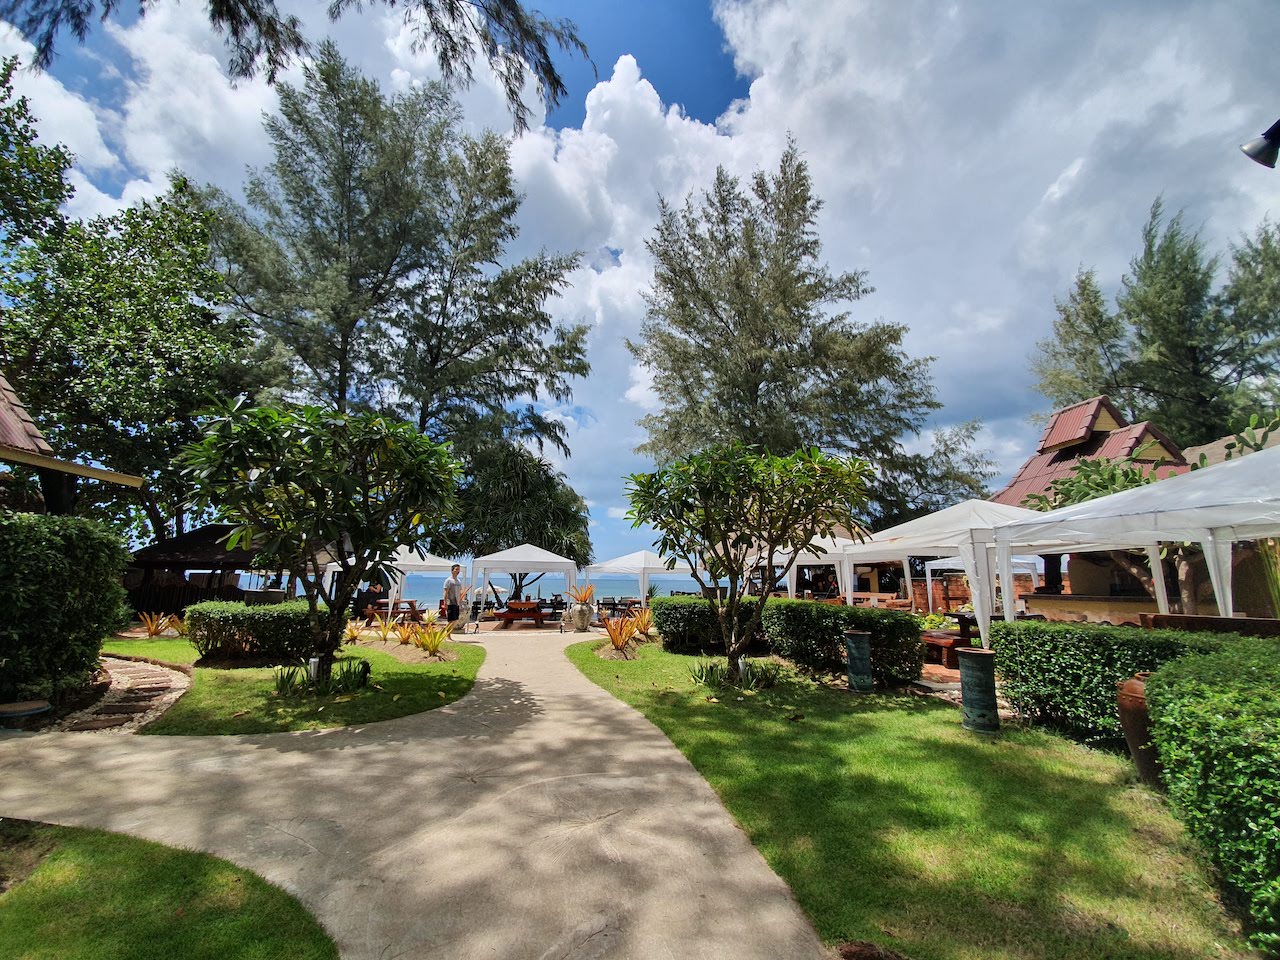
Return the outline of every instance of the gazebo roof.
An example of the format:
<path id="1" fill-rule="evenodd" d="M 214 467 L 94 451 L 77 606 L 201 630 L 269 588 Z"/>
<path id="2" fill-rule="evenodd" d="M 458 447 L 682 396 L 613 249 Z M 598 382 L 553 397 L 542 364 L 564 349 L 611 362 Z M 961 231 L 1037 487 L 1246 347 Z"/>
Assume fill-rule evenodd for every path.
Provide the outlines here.
<path id="1" fill-rule="evenodd" d="M 221 569 L 240 570 L 251 569 L 255 552 L 252 547 L 229 549 L 225 541 L 234 528 L 231 524 L 211 523 L 166 540 L 156 542 L 134 552 L 131 566 L 142 568 L 178 570 L 217 570 Z"/>

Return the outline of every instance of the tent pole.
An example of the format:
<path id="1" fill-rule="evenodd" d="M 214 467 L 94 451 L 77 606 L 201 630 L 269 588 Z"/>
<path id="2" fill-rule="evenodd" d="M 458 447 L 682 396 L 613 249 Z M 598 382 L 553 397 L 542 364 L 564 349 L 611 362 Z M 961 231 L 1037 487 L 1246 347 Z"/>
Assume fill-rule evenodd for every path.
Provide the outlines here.
<path id="1" fill-rule="evenodd" d="M 913 582 L 910 567 L 910 562 L 909 558 L 904 558 L 902 565 L 904 573 L 905 586 L 907 598 L 911 603 L 911 610 L 915 613 L 916 607 L 914 595 Z"/>
<path id="2" fill-rule="evenodd" d="M 932 571 L 929 564 L 925 563 L 925 576 L 928 612 L 933 614 L 934 610 Z"/>
<path id="3" fill-rule="evenodd" d="M 1011 550 L 1011 545 L 1003 542 L 997 545 L 1000 578 L 1003 602 L 1003 614 L 1005 622 L 1013 622 L 1016 618 L 1015 584 Z"/>
<path id="4" fill-rule="evenodd" d="M 1231 565 L 1232 542 L 1219 537 L 1216 531 L 1210 530 L 1202 542 L 1205 557 L 1218 606 L 1219 616 L 1232 618 L 1233 612 Z"/>
<path id="5" fill-rule="evenodd" d="M 1169 614 L 1169 600 L 1166 581 L 1164 575 L 1164 569 L 1159 544 L 1146 547 L 1147 555 L 1152 575 L 1153 589 L 1157 603 L 1158 613 L 1163 614 Z"/>

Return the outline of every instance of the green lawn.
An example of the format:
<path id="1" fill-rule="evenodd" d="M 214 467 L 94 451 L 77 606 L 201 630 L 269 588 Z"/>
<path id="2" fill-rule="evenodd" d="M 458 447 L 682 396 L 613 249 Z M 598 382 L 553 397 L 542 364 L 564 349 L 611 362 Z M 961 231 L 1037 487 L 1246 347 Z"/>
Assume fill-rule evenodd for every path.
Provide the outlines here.
<path id="1" fill-rule="evenodd" d="M 373 685 L 352 695 L 282 699 L 274 693 L 274 668 L 215 669 L 196 667 L 191 688 L 167 712 L 141 732 L 148 734 L 181 735 L 246 734 L 306 730 L 368 723 L 422 712 L 456 701 L 470 690 L 485 654 L 482 647 L 466 644 L 445 644 L 456 659 L 443 663 L 404 663 L 379 650 L 346 646 L 343 656 L 362 656 L 371 663 Z M 197 654 L 186 640 L 177 639 L 107 641 L 102 652 L 142 656 L 170 663 L 192 663 Z"/>
<path id="2" fill-rule="evenodd" d="M 1011 730 L 987 740 L 962 729 L 960 711 L 937 700 L 887 695 L 862 699 L 797 678 L 761 694 L 714 693 L 693 685 L 687 671 L 693 660 L 643 645 L 636 662 L 604 661 L 592 652 L 599 640 L 570 646 L 568 656 L 588 677 L 645 714 L 670 737 L 712 785 L 767 860 L 789 884 L 825 941 L 871 941 L 915 960 L 976 960 L 1073 958 L 1140 960 L 1252 956 L 1221 909 L 1179 826 L 1155 796 L 1135 784 L 1129 762 L 1030 730 Z"/>
<path id="3" fill-rule="evenodd" d="M 17 883 L 0 897 L 0 953 L 15 960 L 170 960 L 176 958 L 219 960 L 336 960 L 338 953 L 331 939 L 297 900 L 255 874 L 217 858 L 105 832 L 0 819 L 0 888 Z"/>

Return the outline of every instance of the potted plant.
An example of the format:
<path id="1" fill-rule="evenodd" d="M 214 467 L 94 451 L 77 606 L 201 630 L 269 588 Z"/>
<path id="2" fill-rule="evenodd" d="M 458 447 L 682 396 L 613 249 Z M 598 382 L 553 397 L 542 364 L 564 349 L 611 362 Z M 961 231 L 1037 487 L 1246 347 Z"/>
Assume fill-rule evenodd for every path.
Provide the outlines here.
<path id="1" fill-rule="evenodd" d="M 569 618 L 574 627 L 576 632 L 586 632 L 594 616 L 594 606 L 593 602 L 594 590 L 594 585 L 589 584 L 581 588 L 574 586 L 568 587 L 568 592 L 572 600 L 569 610 Z"/>

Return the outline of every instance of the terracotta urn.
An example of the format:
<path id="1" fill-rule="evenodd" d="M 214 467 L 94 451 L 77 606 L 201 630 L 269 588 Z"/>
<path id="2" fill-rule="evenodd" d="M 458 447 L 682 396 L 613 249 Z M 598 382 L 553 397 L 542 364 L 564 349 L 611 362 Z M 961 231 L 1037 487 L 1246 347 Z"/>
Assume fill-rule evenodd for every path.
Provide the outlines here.
<path id="1" fill-rule="evenodd" d="M 1154 787 L 1159 787 L 1161 769 L 1157 752 L 1151 741 L 1151 726 L 1145 694 L 1145 683 L 1151 672 L 1139 672 L 1132 677 L 1117 684 L 1117 699 L 1120 721 L 1126 743 L 1140 778 L 1147 784 Z"/>

